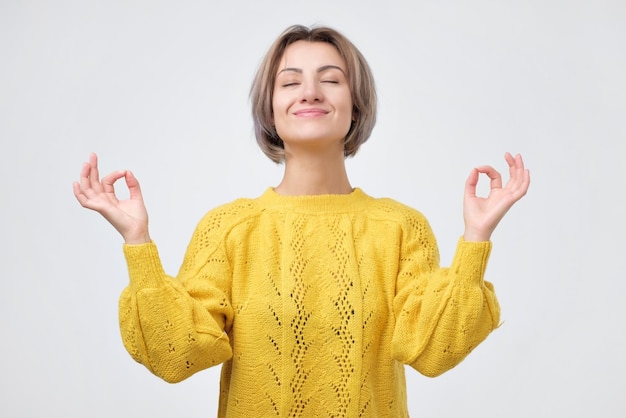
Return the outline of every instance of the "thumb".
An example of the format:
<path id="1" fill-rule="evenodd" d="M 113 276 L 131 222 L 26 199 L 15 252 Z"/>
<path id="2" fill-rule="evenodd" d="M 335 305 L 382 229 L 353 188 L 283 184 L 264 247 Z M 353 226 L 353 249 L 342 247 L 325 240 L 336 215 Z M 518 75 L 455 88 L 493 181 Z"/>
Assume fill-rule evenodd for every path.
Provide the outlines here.
<path id="1" fill-rule="evenodd" d="M 478 169 L 474 168 L 470 173 L 470 174 L 467 179 L 465 185 L 465 196 L 470 197 L 475 197 L 476 195 L 476 191 L 479 177 L 479 173 Z"/>

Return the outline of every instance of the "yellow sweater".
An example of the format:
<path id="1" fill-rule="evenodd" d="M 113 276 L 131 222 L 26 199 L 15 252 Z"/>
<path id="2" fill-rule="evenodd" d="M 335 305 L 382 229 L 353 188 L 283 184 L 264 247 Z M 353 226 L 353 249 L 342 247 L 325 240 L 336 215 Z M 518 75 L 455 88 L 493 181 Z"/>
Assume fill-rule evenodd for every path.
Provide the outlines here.
<path id="1" fill-rule="evenodd" d="M 124 345 L 134 359 L 168 382 L 178 382 L 203 369 L 222 363 L 219 417 L 408 417 L 404 364 L 410 365 L 424 375 L 436 376 L 457 365 L 499 324 L 500 309 L 491 284 L 483 280 L 491 242 L 471 243 L 460 240 L 450 268 L 440 268 L 437 245 L 427 220 L 419 212 L 390 199 L 374 199 L 357 188 L 349 195 L 279 196 L 271 187 L 257 199 L 240 199 L 210 211 L 198 224 L 176 279 L 164 273 L 155 244 L 124 246 L 131 281 L 120 297 L 120 324 Z"/>

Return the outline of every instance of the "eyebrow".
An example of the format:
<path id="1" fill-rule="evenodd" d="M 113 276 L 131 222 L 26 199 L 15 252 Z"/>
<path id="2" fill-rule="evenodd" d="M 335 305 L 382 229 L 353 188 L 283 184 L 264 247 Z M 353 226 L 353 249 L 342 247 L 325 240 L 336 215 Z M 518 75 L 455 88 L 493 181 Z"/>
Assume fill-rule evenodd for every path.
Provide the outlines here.
<path id="1" fill-rule="evenodd" d="M 326 65 L 322 66 L 317 69 L 317 73 L 319 73 L 332 69 L 336 69 L 340 71 L 345 75 L 345 71 L 340 67 L 335 65 Z M 303 70 L 299 68 L 289 67 L 281 69 L 278 74 L 289 71 L 298 73 L 302 74 Z"/>

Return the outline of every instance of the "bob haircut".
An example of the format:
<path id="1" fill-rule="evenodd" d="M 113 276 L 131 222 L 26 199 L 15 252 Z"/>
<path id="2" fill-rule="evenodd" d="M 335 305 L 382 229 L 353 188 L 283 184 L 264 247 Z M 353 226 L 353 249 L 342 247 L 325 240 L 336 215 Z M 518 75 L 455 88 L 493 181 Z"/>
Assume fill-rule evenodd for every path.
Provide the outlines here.
<path id="1" fill-rule="evenodd" d="M 289 27 L 277 38 L 264 57 L 254 79 L 250 92 L 255 135 L 257 142 L 264 153 L 277 164 L 283 163 L 285 157 L 283 141 L 278 135 L 273 124 L 273 94 L 278 67 L 283 56 L 285 50 L 289 45 L 302 40 L 310 42 L 325 42 L 334 46 L 347 64 L 347 76 L 353 103 L 353 121 L 344 141 L 344 157 L 350 157 L 355 155 L 361 145 L 368 140 L 374 127 L 376 120 L 377 99 L 373 75 L 367 62 L 361 53 L 347 38 L 337 31 L 329 27 L 317 26 L 307 27 L 300 25 L 294 25 Z"/>

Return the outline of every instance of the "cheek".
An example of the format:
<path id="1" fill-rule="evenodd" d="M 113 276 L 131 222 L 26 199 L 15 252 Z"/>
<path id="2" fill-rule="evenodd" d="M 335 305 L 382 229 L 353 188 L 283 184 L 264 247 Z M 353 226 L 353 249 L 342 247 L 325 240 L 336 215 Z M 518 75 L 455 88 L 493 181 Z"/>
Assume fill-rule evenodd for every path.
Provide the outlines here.
<path id="1" fill-rule="evenodd" d="M 351 116 L 353 112 L 353 103 L 352 96 L 349 90 L 346 91 L 345 91 L 341 94 L 341 98 L 339 100 L 342 104 L 342 108 L 344 112 L 348 112 Z"/>
<path id="2" fill-rule="evenodd" d="M 286 109 L 285 104 L 281 101 L 280 97 L 274 97 L 272 101 L 272 123 L 276 132 L 280 135 L 281 131 L 284 127 L 286 122 L 286 115 L 285 117 Z"/>
<path id="3" fill-rule="evenodd" d="M 354 120 L 354 106 L 352 101 L 351 98 L 350 99 L 346 101 L 343 107 L 343 112 L 346 117 L 349 121 L 350 125 Z"/>
<path id="4" fill-rule="evenodd" d="M 285 98 L 280 95 L 274 95 L 272 99 L 272 113 L 276 116 L 282 116 L 280 115 L 286 112 L 287 104 Z"/>

